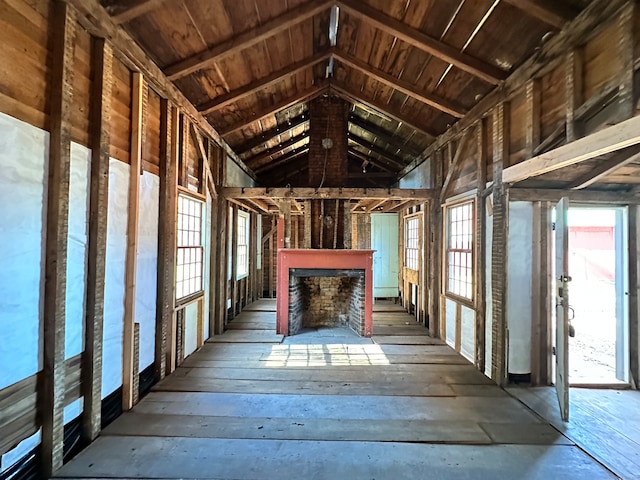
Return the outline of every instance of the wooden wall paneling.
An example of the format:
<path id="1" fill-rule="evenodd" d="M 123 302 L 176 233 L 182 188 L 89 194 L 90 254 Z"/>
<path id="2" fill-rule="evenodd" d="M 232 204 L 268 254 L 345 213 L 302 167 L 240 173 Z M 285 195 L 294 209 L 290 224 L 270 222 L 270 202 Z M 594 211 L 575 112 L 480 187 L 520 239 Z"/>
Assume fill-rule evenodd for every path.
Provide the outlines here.
<path id="1" fill-rule="evenodd" d="M 112 114 L 110 120 L 110 138 L 111 142 L 110 151 L 110 156 L 123 162 L 129 163 L 131 135 L 131 121 L 132 93 L 132 77 L 131 72 L 114 53 L 113 67 L 112 106 Z"/>
<path id="2" fill-rule="evenodd" d="M 137 260 L 139 217 L 140 178 L 142 173 L 141 157 L 142 153 L 145 110 L 144 106 L 147 90 L 144 79 L 140 73 L 133 73 L 133 88 L 132 129 L 130 163 L 127 239 L 125 286 L 125 305 L 123 343 L 123 410 L 130 410 L 134 404 L 134 390 L 133 385 L 135 364 L 134 353 L 134 334 Z"/>
<path id="3" fill-rule="evenodd" d="M 234 203 L 231 207 L 231 222 L 230 226 L 231 230 L 231 243 L 229 247 L 231 250 L 231 274 L 230 287 L 231 309 L 231 319 L 235 318 L 237 311 L 238 298 L 237 290 L 238 292 L 237 283 L 237 240 L 238 218 L 238 206 Z"/>
<path id="4" fill-rule="evenodd" d="M 485 372 L 486 332 L 486 274 L 485 266 L 486 250 L 485 231 L 486 213 L 483 193 L 486 187 L 487 179 L 487 162 L 486 119 L 482 119 L 477 125 L 475 141 L 476 141 L 477 191 L 475 202 L 474 269 L 474 290 L 476 318 L 475 325 L 475 365 L 480 371 Z"/>
<path id="5" fill-rule="evenodd" d="M 619 120 L 624 120 L 630 118 L 635 114 L 636 104 L 636 95 L 634 82 L 635 66 L 635 43 L 636 31 L 635 26 L 637 6 L 635 2 L 628 2 L 622 11 L 618 19 L 618 56 L 622 65 L 621 70 L 618 75 L 620 82 L 618 95 L 619 111 Z"/>
<path id="6" fill-rule="evenodd" d="M 158 291 L 156 315 L 155 348 L 155 372 L 157 381 L 163 379 L 166 374 L 170 372 L 175 364 L 172 354 L 173 334 L 172 326 L 175 320 L 175 299 L 177 228 L 177 201 L 179 141 L 179 112 L 165 99 L 161 99 L 160 150 L 160 195 L 159 216 L 158 263 L 157 270 L 158 274 L 157 287 Z"/>
<path id="7" fill-rule="evenodd" d="M 311 200 L 304 200 L 304 235 L 303 240 L 305 249 L 310 249 L 312 244 L 312 213 Z"/>
<path id="8" fill-rule="evenodd" d="M 566 62 L 565 81 L 566 130 L 566 136 L 567 142 L 571 142 L 582 136 L 577 122 L 575 116 L 576 109 L 581 105 L 584 99 L 584 57 L 582 49 L 574 49 L 567 54 Z"/>
<path id="9" fill-rule="evenodd" d="M 86 30 L 78 25 L 76 32 L 74 62 L 74 74 L 72 107 L 71 120 L 71 133 L 73 141 L 85 146 L 90 146 L 90 125 L 91 79 L 92 61 L 91 63 L 92 51 L 92 37 Z"/>
<path id="10" fill-rule="evenodd" d="M 628 246 L 629 252 L 628 259 L 629 265 L 628 272 L 629 294 L 628 302 L 629 312 L 629 325 L 630 381 L 635 388 L 640 388 L 640 262 L 639 256 L 640 250 L 640 207 L 637 205 L 629 205 L 628 210 Z"/>
<path id="11" fill-rule="evenodd" d="M 351 212 L 352 205 L 351 201 L 345 199 L 343 206 L 344 225 L 343 230 L 343 245 L 345 249 L 352 249 L 352 210 Z"/>
<path id="12" fill-rule="evenodd" d="M 85 336 L 82 375 L 83 408 L 82 417 L 82 434 L 85 441 L 90 442 L 96 439 L 101 429 L 102 344 L 103 338 L 105 276 L 106 264 L 107 222 L 110 135 L 109 128 L 109 120 L 111 113 L 111 100 L 113 53 L 109 44 L 103 39 L 93 39 L 92 55 L 93 83 L 91 91 L 90 127 L 91 166 L 87 272 L 85 326 L 84 332 Z"/>
<path id="13" fill-rule="evenodd" d="M 430 300 L 429 307 L 429 330 L 432 337 L 444 338 L 441 328 L 440 307 L 442 288 L 442 269 L 444 252 L 443 247 L 443 229 L 442 207 L 439 200 L 443 179 L 443 159 L 441 151 L 437 151 L 432 154 L 430 163 L 431 171 L 431 177 L 433 180 L 433 188 L 436 193 L 436 200 L 432 200 L 429 204 L 430 211 L 429 220 L 430 225 L 429 248 L 429 296 Z"/>
<path id="14" fill-rule="evenodd" d="M 491 378 L 499 384 L 505 383 L 507 375 L 506 361 L 507 351 L 506 326 L 506 277 L 508 257 L 506 259 L 508 227 L 508 194 L 502 179 L 502 174 L 509 157 L 508 150 L 509 127 L 508 122 L 508 104 L 502 103 L 494 109 L 492 121 L 493 125 L 493 231 L 491 281 L 492 285 L 492 371 Z"/>
<path id="15" fill-rule="evenodd" d="M 48 478 L 63 465 L 64 424 L 63 419 L 65 388 L 65 320 L 69 197 L 71 143 L 71 112 L 72 106 L 76 25 L 75 12 L 64 2 L 55 2 L 53 9 L 53 63 L 51 79 L 50 147 L 49 151 L 46 226 L 44 305 L 43 375 L 39 395 L 39 410 L 42 422 L 42 475 Z"/>
<path id="16" fill-rule="evenodd" d="M 198 349 L 204 345 L 204 326 L 205 318 L 204 297 L 200 297 L 197 301 L 197 321 L 196 344 Z"/>
<path id="17" fill-rule="evenodd" d="M 525 147 L 525 159 L 533 158 L 536 147 L 540 144 L 541 138 L 541 83 L 539 79 L 531 79 L 526 85 L 526 113 L 525 136 L 526 134 Z"/>

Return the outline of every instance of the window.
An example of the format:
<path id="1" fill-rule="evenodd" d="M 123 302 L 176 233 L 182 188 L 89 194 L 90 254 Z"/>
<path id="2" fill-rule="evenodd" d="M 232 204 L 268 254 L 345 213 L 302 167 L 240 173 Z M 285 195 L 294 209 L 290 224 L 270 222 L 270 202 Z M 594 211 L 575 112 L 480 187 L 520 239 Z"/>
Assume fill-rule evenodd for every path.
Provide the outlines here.
<path id="1" fill-rule="evenodd" d="M 249 257 L 249 243 L 250 221 L 250 217 L 248 213 L 243 211 L 238 211 L 237 236 L 237 280 L 248 275 Z"/>
<path id="2" fill-rule="evenodd" d="M 468 202 L 447 208 L 447 258 L 446 262 L 447 292 L 471 300 L 473 296 L 473 213 L 473 202 Z"/>
<path id="3" fill-rule="evenodd" d="M 202 290 L 203 255 L 204 251 L 202 236 L 202 217 L 203 203 L 185 195 L 178 195 L 178 221 L 176 295 L 177 300 L 197 293 Z"/>
<path id="4" fill-rule="evenodd" d="M 405 265 L 407 269 L 418 270 L 419 261 L 418 260 L 419 249 L 418 240 L 419 218 L 414 216 L 410 218 L 406 219 L 405 228 Z"/>

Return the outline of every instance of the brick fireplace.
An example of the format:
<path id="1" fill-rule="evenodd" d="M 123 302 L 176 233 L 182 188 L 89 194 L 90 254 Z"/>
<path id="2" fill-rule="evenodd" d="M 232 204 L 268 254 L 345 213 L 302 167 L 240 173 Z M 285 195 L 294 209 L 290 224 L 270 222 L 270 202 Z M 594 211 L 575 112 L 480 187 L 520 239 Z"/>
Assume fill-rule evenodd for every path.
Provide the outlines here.
<path id="1" fill-rule="evenodd" d="M 277 334 L 294 335 L 303 327 L 336 326 L 341 325 L 348 326 L 361 336 L 371 337 L 372 327 L 372 304 L 373 298 L 372 275 L 373 250 L 279 249 L 278 254 Z"/>

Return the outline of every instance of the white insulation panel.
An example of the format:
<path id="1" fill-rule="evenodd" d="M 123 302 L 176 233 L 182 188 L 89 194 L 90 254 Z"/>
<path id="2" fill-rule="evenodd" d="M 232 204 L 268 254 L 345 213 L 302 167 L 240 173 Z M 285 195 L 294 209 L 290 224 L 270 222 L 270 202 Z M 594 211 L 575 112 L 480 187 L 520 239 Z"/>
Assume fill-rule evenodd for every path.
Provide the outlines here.
<path id="1" fill-rule="evenodd" d="M 445 301 L 446 341 L 450 346 L 455 347 L 456 331 L 456 302 L 447 298 Z"/>
<path id="2" fill-rule="evenodd" d="M 154 362 L 155 354 L 155 334 L 157 285 L 158 237 L 159 200 L 159 177 L 148 172 L 144 172 L 140 180 L 138 239 L 136 282 L 136 296 L 135 319 L 140 325 L 140 344 L 139 371 L 143 370 Z"/>
<path id="3" fill-rule="evenodd" d="M 184 352 L 185 358 L 197 349 L 197 335 L 198 313 L 198 302 L 192 302 L 185 307 L 185 313 L 184 317 L 185 325 Z"/>
<path id="4" fill-rule="evenodd" d="M 472 362 L 474 362 L 475 352 L 475 311 L 467 306 L 462 305 L 461 310 L 461 349 L 460 353 L 465 357 Z"/>
<path id="5" fill-rule="evenodd" d="M 123 324 L 124 314 L 125 280 L 125 271 L 127 239 L 128 200 L 129 178 L 129 165 L 112 158 L 110 162 L 106 260 L 105 285 L 105 301 L 103 343 L 103 359 L 102 398 L 106 397 L 122 385 Z"/>
<path id="6" fill-rule="evenodd" d="M 487 246 L 485 256 L 485 317 L 486 321 L 485 326 L 485 374 L 491 378 L 492 362 L 492 326 L 493 322 L 492 315 L 493 308 L 492 301 L 492 285 L 491 281 L 492 277 L 491 273 L 492 269 L 492 251 L 491 247 L 493 240 L 493 218 L 490 214 L 489 210 L 485 205 L 485 209 L 487 221 L 485 223 L 485 245 Z M 493 200 L 490 196 L 488 201 Z"/>
<path id="7" fill-rule="evenodd" d="M 203 274 L 204 275 L 203 282 L 205 295 L 204 300 L 204 339 L 208 339 L 210 336 L 209 310 L 210 306 L 210 291 L 211 287 L 210 282 L 211 256 L 211 244 L 212 236 L 211 232 L 212 218 L 212 199 L 208 191 L 207 196 L 205 219 L 205 226 L 204 230 L 205 240 L 205 250 Z"/>
<path id="8" fill-rule="evenodd" d="M 37 373 L 42 367 L 42 351 L 40 339 L 44 280 L 44 241 L 46 197 L 47 161 L 49 138 L 48 133 L 4 114 L 0 114 L 0 242 L 3 251 L 0 257 L 0 327 L 2 331 L 2 340 L 0 344 L 0 389 L 4 388 Z"/>

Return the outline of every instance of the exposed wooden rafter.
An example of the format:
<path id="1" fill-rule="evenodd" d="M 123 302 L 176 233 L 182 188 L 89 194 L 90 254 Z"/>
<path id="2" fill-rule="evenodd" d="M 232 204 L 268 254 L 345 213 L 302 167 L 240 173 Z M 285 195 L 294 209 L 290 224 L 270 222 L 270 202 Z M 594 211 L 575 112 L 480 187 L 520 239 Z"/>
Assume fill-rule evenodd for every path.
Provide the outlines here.
<path id="1" fill-rule="evenodd" d="M 259 43 L 287 29 L 329 9 L 334 2 L 333 0 L 326 0 L 319 2 L 308 2 L 281 15 L 268 21 L 261 25 L 243 32 L 238 35 L 220 43 L 166 68 L 165 73 L 171 81 L 184 77 L 214 63 L 224 57 L 230 56 Z"/>
<path id="2" fill-rule="evenodd" d="M 303 133 L 284 142 L 271 149 L 268 150 L 248 159 L 245 162 L 249 168 L 257 169 L 270 162 L 273 155 L 277 153 L 293 146 L 303 141 L 308 141 L 309 133 L 304 131 Z"/>
<path id="3" fill-rule="evenodd" d="M 507 3 L 521 10 L 525 13 L 557 29 L 561 29 L 566 22 L 572 20 L 578 13 L 564 3 L 553 0 L 503 0 Z"/>
<path id="4" fill-rule="evenodd" d="M 356 150 L 352 148 L 349 148 L 347 154 L 360 162 L 366 163 L 370 163 L 375 166 L 385 171 L 395 175 L 395 171 L 389 168 L 389 166 L 376 159 Z"/>
<path id="5" fill-rule="evenodd" d="M 299 150 L 293 151 L 255 169 L 256 174 L 262 174 L 265 172 L 281 166 L 292 161 L 301 157 L 307 154 L 309 150 L 308 145 L 305 145 L 305 147 Z"/>
<path id="6" fill-rule="evenodd" d="M 342 51 L 336 51 L 335 58 L 341 63 L 359 71 L 379 82 L 391 87 L 398 91 L 431 107 L 448 114 L 456 118 L 461 118 L 466 114 L 467 109 L 435 94 L 421 90 L 411 83 L 396 77 L 376 68 L 352 55 Z"/>
<path id="7" fill-rule="evenodd" d="M 363 93 L 352 88 L 344 84 L 338 83 L 331 83 L 331 90 L 341 97 L 356 104 L 360 103 L 382 114 L 382 116 L 387 116 L 399 122 L 403 123 L 416 130 L 430 137 L 435 137 L 439 134 L 433 131 L 423 125 L 417 125 L 415 121 L 408 118 L 405 113 L 399 111 L 388 104 L 384 104 L 378 100 L 366 98 Z"/>
<path id="8" fill-rule="evenodd" d="M 570 184 L 567 188 L 578 190 L 583 189 L 595 183 L 626 165 L 636 162 L 640 160 L 640 145 L 636 145 L 632 147 L 615 153 L 609 159 L 605 160 L 585 174 Z"/>
<path id="9" fill-rule="evenodd" d="M 507 72 L 462 52 L 420 31 L 409 26 L 396 18 L 387 15 L 363 2 L 355 0 L 340 0 L 337 5 L 349 14 L 363 19 L 368 23 L 414 47 L 424 51 L 453 65 L 458 68 L 491 84 L 497 84 L 507 77 Z"/>
<path id="10" fill-rule="evenodd" d="M 118 24 L 129 22 L 134 19 L 149 13 L 158 8 L 169 0 L 140 0 L 134 3 L 117 0 L 110 0 L 108 6 L 106 6 L 107 11 L 112 14 L 113 20 Z"/>
<path id="11" fill-rule="evenodd" d="M 459 172 L 462 162 L 463 154 L 467 146 L 467 143 L 471 136 L 470 130 L 466 130 L 459 142 L 453 159 L 449 167 L 448 172 L 441 190 L 440 198 L 441 202 L 445 199 L 449 189 L 450 184 L 454 177 Z"/>
<path id="12" fill-rule="evenodd" d="M 361 146 L 378 155 L 392 164 L 398 169 L 404 168 L 405 164 L 404 162 L 382 148 L 381 148 L 369 141 L 353 134 L 349 134 L 348 139 Z"/>
<path id="13" fill-rule="evenodd" d="M 311 86 L 311 87 L 291 97 L 285 98 L 256 112 L 252 112 L 251 117 L 240 121 L 233 125 L 219 130 L 220 134 L 225 136 L 235 132 L 251 124 L 292 106 L 304 101 L 307 101 L 320 95 L 329 87 L 327 83 Z"/>
<path id="14" fill-rule="evenodd" d="M 294 129 L 303 125 L 309 121 L 309 115 L 305 113 L 289 119 L 287 123 L 277 125 L 271 129 L 263 132 L 257 136 L 248 140 L 244 143 L 235 146 L 234 149 L 241 155 L 258 147 L 266 145 L 270 141 Z"/>
<path id="15" fill-rule="evenodd" d="M 427 189 L 377 188 L 379 189 L 361 188 L 326 187 L 322 188 L 276 188 L 254 187 L 224 187 L 221 192 L 224 197 L 237 199 L 250 198 L 277 199 L 345 199 L 349 200 L 366 199 L 408 200 L 419 199 L 428 200 L 433 198 L 433 190 Z"/>
<path id="16" fill-rule="evenodd" d="M 327 60 L 332 52 L 330 48 L 300 61 L 292 64 L 265 77 L 250 83 L 240 88 L 219 96 L 197 107 L 200 112 L 205 115 L 229 105 L 245 97 L 253 94 L 276 84 L 287 78 L 307 69 L 322 61 Z"/>
<path id="17" fill-rule="evenodd" d="M 407 143 L 405 139 L 395 136 L 383 128 L 373 123 L 367 121 L 356 115 L 351 115 L 348 120 L 350 124 L 358 127 L 403 152 L 413 156 L 419 156 L 423 151 L 418 146 Z"/>

